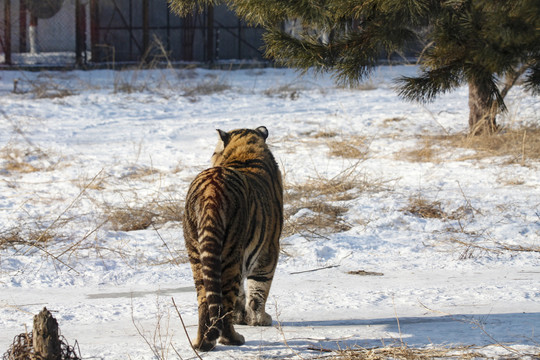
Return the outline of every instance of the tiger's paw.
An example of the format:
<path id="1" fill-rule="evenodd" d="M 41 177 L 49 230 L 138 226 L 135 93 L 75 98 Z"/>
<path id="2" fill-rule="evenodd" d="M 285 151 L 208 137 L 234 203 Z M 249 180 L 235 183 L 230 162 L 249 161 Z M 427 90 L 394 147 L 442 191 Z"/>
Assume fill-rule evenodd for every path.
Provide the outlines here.
<path id="1" fill-rule="evenodd" d="M 215 348 L 216 344 L 216 341 L 209 341 L 205 338 L 201 339 L 203 340 L 198 339 L 193 343 L 193 347 L 197 350 L 205 352 L 210 351 Z"/>
<path id="2" fill-rule="evenodd" d="M 246 342 L 245 341 L 244 337 L 240 334 L 236 332 L 233 332 L 235 333 L 228 335 L 230 336 L 223 335 L 219 338 L 219 342 L 224 345 L 229 345 L 238 346 L 242 345 Z"/>
<path id="3" fill-rule="evenodd" d="M 236 309 L 233 316 L 233 322 L 234 324 L 243 325 L 247 325 L 248 323 L 247 318 L 247 314 L 245 310 L 243 309 Z"/>
<path id="4" fill-rule="evenodd" d="M 264 312 L 262 313 L 252 315 L 254 316 L 249 317 L 247 321 L 248 325 L 255 326 L 271 326 L 272 324 L 272 318 L 268 313 Z"/>

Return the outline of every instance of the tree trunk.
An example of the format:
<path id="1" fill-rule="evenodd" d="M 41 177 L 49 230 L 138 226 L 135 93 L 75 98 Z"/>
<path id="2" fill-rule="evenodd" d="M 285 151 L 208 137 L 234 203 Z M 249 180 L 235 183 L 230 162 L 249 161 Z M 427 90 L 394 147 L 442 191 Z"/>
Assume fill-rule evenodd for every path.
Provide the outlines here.
<path id="1" fill-rule="evenodd" d="M 35 357 L 35 359 L 52 360 L 61 360 L 62 355 L 61 344 L 59 337 L 59 333 L 58 324 L 56 320 L 48 310 L 45 307 L 38 315 L 34 316 L 33 331 L 33 346 Z"/>
<path id="2" fill-rule="evenodd" d="M 498 127 L 496 123 L 497 106 L 494 106 L 494 102 L 488 89 L 477 81 L 471 80 L 469 83 L 469 132 L 471 135 L 490 134 L 496 132 Z"/>

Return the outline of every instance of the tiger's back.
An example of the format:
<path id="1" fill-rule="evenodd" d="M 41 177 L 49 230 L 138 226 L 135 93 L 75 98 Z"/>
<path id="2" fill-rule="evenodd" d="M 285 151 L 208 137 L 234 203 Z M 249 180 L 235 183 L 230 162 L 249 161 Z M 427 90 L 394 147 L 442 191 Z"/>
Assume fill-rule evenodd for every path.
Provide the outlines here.
<path id="1" fill-rule="evenodd" d="M 219 130 L 220 139 L 212 158 L 212 167 L 200 173 L 191 184 L 186 200 L 186 209 L 184 223 L 184 236 L 194 277 L 199 307 L 199 329 L 195 346 L 202 350 L 211 350 L 219 336 L 220 343 L 238 345 L 245 343 L 243 337 L 234 331 L 233 322 L 252 325 L 271 325 L 271 318 L 265 311 L 266 302 L 277 263 L 279 251 L 279 239 L 283 223 L 282 179 L 278 166 L 266 143 L 268 133 L 265 127 L 254 129 L 239 129 L 227 133 Z M 247 290 L 242 284 L 247 279 Z"/>

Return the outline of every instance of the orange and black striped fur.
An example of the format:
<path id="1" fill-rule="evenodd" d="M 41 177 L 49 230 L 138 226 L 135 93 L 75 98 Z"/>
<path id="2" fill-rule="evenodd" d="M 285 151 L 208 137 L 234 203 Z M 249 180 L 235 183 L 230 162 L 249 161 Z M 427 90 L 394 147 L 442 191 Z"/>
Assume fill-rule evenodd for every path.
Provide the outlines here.
<path id="1" fill-rule="evenodd" d="M 283 191 L 281 174 L 275 160 L 266 143 L 269 131 L 262 126 L 255 129 L 242 129 L 225 132 L 219 129 L 219 143 L 212 157 L 212 167 L 200 173 L 191 184 L 187 196 L 184 223 L 184 236 L 196 286 L 199 311 L 199 322 L 197 339 L 194 344 L 197 349 L 208 351 L 215 347 L 216 340 L 223 344 L 240 345 L 244 344 L 244 337 L 234 330 L 233 323 L 253 325 L 269 326 L 272 322 L 271 316 L 264 311 L 279 255 L 279 239 L 283 224 Z M 248 284 L 244 291 L 244 279 Z"/>

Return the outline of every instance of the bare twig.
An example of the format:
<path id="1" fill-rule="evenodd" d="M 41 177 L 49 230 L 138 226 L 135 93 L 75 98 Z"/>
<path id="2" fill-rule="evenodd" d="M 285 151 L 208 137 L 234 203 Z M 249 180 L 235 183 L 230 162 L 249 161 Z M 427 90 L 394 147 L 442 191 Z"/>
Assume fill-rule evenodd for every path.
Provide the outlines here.
<path id="1" fill-rule="evenodd" d="M 168 245 L 163 238 L 154 224 L 151 225 L 155 231 L 167 250 L 171 257 L 171 259 L 174 263 L 176 266 L 180 265 L 173 254 Z M 174 300 L 173 301 L 174 303 Z"/>
<path id="2" fill-rule="evenodd" d="M 193 344 L 187 331 L 185 324 L 177 306 L 173 297 L 172 298 L 172 302 L 175 309 L 182 324 L 182 326 L 186 335 L 186 336 L 191 347 L 198 359 L 203 360 L 193 345 Z"/>
<path id="3" fill-rule="evenodd" d="M 512 353 L 520 354 L 520 352 L 510 347 L 503 344 L 497 340 L 491 335 L 486 331 L 484 325 L 480 323 L 480 321 L 474 319 L 468 320 L 470 319 L 456 318 L 454 315 L 437 310 L 433 310 L 428 307 L 420 302 L 419 302 L 421 306 L 428 310 L 428 311 L 438 313 L 447 316 L 449 316 L 457 321 L 465 322 L 474 325 L 480 329 L 493 343 L 493 345 L 499 346 Z"/>
<path id="4" fill-rule="evenodd" d="M 330 265 L 325 267 L 313 269 L 301 271 L 294 272 L 288 273 L 291 275 L 305 273 L 310 272 L 314 272 L 327 269 L 339 267 L 341 265 Z"/>
<path id="5" fill-rule="evenodd" d="M 304 360 L 304 359 L 296 350 L 292 349 L 288 343 L 282 327 L 281 322 L 279 318 L 279 313 L 277 305 L 277 301 L 275 304 L 276 319 L 277 325 L 278 330 L 282 336 L 285 346 L 299 358 L 302 360 Z"/>
<path id="6" fill-rule="evenodd" d="M 404 342 L 403 341 L 399 318 L 397 314 L 397 311 L 395 305 L 394 299 L 394 295 L 392 295 L 392 302 L 395 316 L 397 323 L 398 330 L 400 341 L 402 347 L 406 347 Z"/>
<path id="7" fill-rule="evenodd" d="M 47 228 L 43 230 L 32 246 L 43 252 L 76 273 L 79 274 L 75 269 L 60 259 L 60 257 L 54 255 L 47 250 L 43 247 L 38 245 L 39 241 L 48 233 L 48 231 L 52 229 L 54 225 L 56 225 L 60 220 L 78 201 L 86 191 L 96 179 L 103 171 L 102 168 L 84 187 L 73 201 L 65 208 Z"/>

